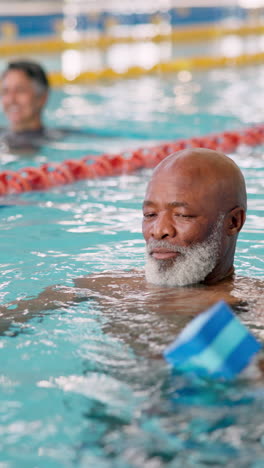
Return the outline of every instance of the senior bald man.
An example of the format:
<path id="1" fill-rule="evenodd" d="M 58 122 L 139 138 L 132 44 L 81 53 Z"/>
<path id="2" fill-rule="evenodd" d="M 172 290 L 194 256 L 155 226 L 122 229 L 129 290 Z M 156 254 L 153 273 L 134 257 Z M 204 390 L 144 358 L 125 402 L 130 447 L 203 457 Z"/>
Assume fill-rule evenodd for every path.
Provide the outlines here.
<path id="1" fill-rule="evenodd" d="M 148 186 L 143 206 L 143 232 L 147 245 L 146 279 L 151 283 L 167 286 L 181 286 L 203 282 L 207 284 L 213 284 L 233 275 L 234 271 L 233 265 L 237 236 L 245 221 L 246 211 L 246 191 L 244 178 L 240 170 L 232 160 L 224 155 L 211 150 L 198 149 L 194 150 L 185 150 L 170 156 L 160 163 L 153 175 Z"/>
<path id="2" fill-rule="evenodd" d="M 68 303 L 72 303 L 93 298 L 110 311 L 114 304 L 116 314 L 119 314 L 119 326 L 122 315 L 127 321 L 127 313 L 133 313 L 129 316 L 134 320 L 138 312 L 143 311 L 169 317 L 174 324 L 174 333 L 178 332 L 192 317 L 221 299 L 236 307 L 241 307 L 240 313 L 250 313 L 254 323 L 260 324 L 263 313 L 263 302 L 260 298 L 263 293 L 263 282 L 252 278 L 236 277 L 234 273 L 234 259 L 237 237 L 245 221 L 246 213 L 246 191 L 244 178 L 238 166 L 226 155 L 212 150 L 199 148 L 180 151 L 165 158 L 155 169 L 148 185 L 143 206 L 143 233 L 146 243 L 146 261 L 145 270 L 104 272 L 74 279 L 75 288 L 55 287 L 48 288 L 35 299 L 20 301 L 12 312 L 2 307 L 3 319 L 23 321 L 41 311 L 58 308 Z M 109 325 L 113 331 L 115 319 Z M 28 315 L 22 315 L 26 309 Z"/>

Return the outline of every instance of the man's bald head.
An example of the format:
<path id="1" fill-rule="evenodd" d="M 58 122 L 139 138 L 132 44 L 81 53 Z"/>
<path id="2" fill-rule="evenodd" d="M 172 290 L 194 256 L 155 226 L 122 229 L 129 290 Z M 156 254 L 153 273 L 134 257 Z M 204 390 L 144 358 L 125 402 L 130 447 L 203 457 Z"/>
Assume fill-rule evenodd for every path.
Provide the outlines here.
<path id="1" fill-rule="evenodd" d="M 182 173 L 183 177 L 190 177 L 193 182 L 193 186 L 202 187 L 208 191 L 208 197 L 214 196 L 224 211 L 240 205 L 245 211 L 247 207 L 247 202 L 246 187 L 244 177 L 240 169 L 233 160 L 222 153 L 213 150 L 201 148 L 195 148 L 191 149 L 186 149 L 173 154 L 164 159 L 155 169 L 153 173 L 152 179 L 154 179 L 162 172 L 167 172 L 171 174 L 176 173 Z"/>

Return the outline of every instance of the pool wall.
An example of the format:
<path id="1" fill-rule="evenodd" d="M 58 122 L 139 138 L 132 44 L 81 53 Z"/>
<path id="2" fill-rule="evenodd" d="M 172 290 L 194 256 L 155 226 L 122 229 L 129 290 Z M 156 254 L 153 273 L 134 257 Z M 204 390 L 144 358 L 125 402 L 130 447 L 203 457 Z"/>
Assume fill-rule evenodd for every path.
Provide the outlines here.
<path id="1" fill-rule="evenodd" d="M 162 8 L 162 2 L 148 3 L 143 7 L 131 2 L 125 2 L 116 6 L 116 2 L 109 2 L 108 5 L 97 2 L 96 6 L 87 2 L 59 2 L 55 3 L 45 2 L 38 2 L 36 8 L 36 2 L 11 2 L 10 7 L 7 4 L 0 6 L 0 41 L 10 41 L 16 39 L 27 39 L 33 37 L 51 37 L 63 33 L 64 29 L 68 27 L 70 23 L 74 25 L 74 29 L 80 32 L 85 32 L 92 30 L 103 32 L 114 26 L 121 26 L 156 25 L 164 22 L 172 27 L 196 25 L 215 23 L 233 18 L 237 20 L 247 20 L 250 16 L 250 10 L 234 4 L 222 2 L 174 2 L 178 7 L 166 7 Z M 168 3 L 173 6 L 173 1 Z"/>

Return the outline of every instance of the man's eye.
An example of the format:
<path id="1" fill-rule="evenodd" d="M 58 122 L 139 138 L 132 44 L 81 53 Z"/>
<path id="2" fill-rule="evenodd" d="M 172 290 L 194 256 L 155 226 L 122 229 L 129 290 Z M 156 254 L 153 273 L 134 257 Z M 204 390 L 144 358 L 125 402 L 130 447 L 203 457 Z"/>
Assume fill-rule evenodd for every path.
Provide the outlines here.
<path id="1" fill-rule="evenodd" d="M 182 218 L 194 218 L 194 215 L 185 214 L 179 213 L 175 213 L 174 216 Z"/>
<path id="2" fill-rule="evenodd" d="M 145 213 L 143 214 L 144 218 L 151 218 L 155 216 L 155 213 L 153 212 L 148 212 L 150 213 Z"/>

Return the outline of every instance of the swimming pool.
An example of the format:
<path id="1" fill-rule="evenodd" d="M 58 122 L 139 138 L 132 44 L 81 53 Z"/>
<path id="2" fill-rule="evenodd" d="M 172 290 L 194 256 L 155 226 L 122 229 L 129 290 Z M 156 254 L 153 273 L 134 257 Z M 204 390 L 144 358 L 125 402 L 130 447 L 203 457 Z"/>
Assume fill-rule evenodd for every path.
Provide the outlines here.
<path id="1" fill-rule="evenodd" d="M 92 299 L 77 305 L 38 315 L 30 320 L 15 324 L 3 333 L 0 340 L 1 365 L 0 378 L 0 462 L 3 467 L 84 467 L 143 468 L 193 466 L 264 467 L 263 416 L 263 385 L 238 382 L 230 384 L 192 380 L 172 374 L 161 360 L 153 359 L 175 335 L 174 323 L 168 316 L 161 317 L 149 310 L 139 298 L 130 297 L 132 312 L 114 301 L 107 310 Z M 37 165 L 50 159 L 60 161 L 72 157 L 116 151 L 167 140 L 235 129 L 263 121 L 262 97 L 264 90 L 264 66 L 240 69 L 215 70 L 205 73 L 181 73 L 164 78 L 156 76 L 91 86 L 69 86 L 53 92 L 45 116 L 49 126 L 80 126 L 94 135 L 81 137 L 73 136 L 40 149 L 37 156 L 24 158 L 9 154 L 3 155 L 3 166 L 16 169 L 26 164 Z M 104 270 L 126 269 L 143 266 L 144 244 L 141 234 L 141 203 L 150 171 L 145 171 L 129 176 L 85 181 L 44 192 L 33 192 L 5 198 L 1 210 L 1 302 L 5 303 L 17 298 L 36 295 L 49 285 L 56 284 L 72 285 L 72 278 Z M 237 273 L 253 277 L 263 277 L 263 147 L 249 148 L 241 147 L 232 156 L 245 174 L 249 196 L 248 220 L 239 239 L 236 260 Z"/>

